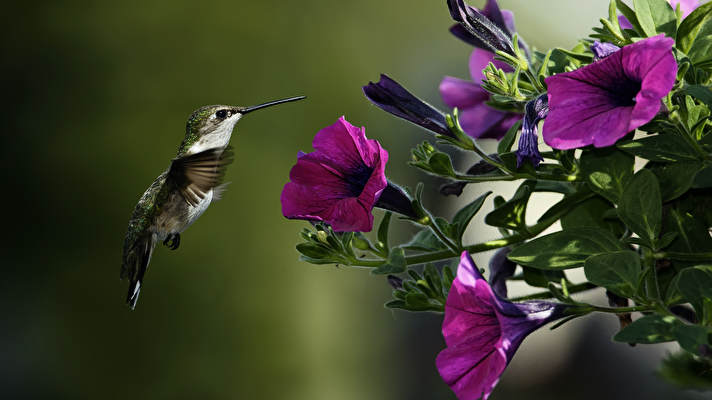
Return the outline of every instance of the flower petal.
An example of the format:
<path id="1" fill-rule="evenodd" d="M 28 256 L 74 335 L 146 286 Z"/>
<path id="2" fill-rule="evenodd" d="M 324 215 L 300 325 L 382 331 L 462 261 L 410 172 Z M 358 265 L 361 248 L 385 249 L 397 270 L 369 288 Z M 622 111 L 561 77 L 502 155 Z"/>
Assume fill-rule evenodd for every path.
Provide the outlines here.
<path id="1" fill-rule="evenodd" d="M 453 77 L 445 76 L 439 86 L 439 91 L 444 103 L 451 107 L 456 107 L 461 110 L 475 106 L 489 100 L 489 93 L 483 89 L 478 84 Z"/>
<path id="2" fill-rule="evenodd" d="M 488 65 L 491 62 L 498 68 L 508 72 L 512 72 L 512 67 L 501 61 L 494 59 L 494 53 L 486 50 L 478 49 L 474 49 L 470 56 L 469 63 L 469 68 L 471 77 L 474 82 L 479 85 L 484 77 L 483 71 Z"/>
<path id="3" fill-rule="evenodd" d="M 487 399 L 498 382 L 500 377 L 507 365 L 507 359 L 504 353 L 496 347 L 497 338 L 493 342 L 491 337 L 473 335 L 468 341 L 445 349 L 439 353 L 436 359 L 436 365 L 443 380 L 448 384 L 460 400 Z"/>

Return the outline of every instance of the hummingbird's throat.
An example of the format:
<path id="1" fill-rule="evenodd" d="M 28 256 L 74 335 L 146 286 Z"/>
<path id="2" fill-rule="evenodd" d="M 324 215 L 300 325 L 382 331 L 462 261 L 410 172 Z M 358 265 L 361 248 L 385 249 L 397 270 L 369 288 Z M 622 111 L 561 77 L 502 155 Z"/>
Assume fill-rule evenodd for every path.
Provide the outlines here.
<path id="1" fill-rule="evenodd" d="M 240 114 L 236 114 L 231 117 L 223 121 L 218 125 L 213 128 L 205 128 L 206 132 L 201 134 L 201 137 L 190 147 L 185 155 L 196 154 L 209 149 L 228 146 L 234 128 L 241 116 Z"/>

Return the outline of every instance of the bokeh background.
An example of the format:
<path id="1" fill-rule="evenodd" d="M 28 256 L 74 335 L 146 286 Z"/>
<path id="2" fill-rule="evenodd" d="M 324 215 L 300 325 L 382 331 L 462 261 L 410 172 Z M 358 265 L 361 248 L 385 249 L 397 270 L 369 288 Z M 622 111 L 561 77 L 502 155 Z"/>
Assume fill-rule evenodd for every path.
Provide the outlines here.
<path id="1" fill-rule="evenodd" d="M 300 263 L 294 247 L 304 223 L 281 217 L 279 195 L 298 150 L 309 151 L 313 133 L 344 115 L 390 150 L 389 177 L 400 183 L 413 186 L 422 176 L 405 166 L 412 145 L 429 137 L 425 133 L 380 111 L 365 100 L 359 87 L 385 72 L 431 103 L 442 106 L 436 87 L 444 74 L 466 78 L 470 47 L 448 35 L 451 21 L 444 1 L 369 0 L 351 1 L 187 1 L 109 2 L 43 1 L 3 5 L 3 144 L 0 148 L 5 172 L 2 284 L 3 311 L 0 320 L 0 397 L 71 399 L 454 399 L 434 368 L 434 358 L 443 345 L 439 332 L 441 316 L 392 312 L 381 306 L 391 295 L 385 280 L 363 271 Z M 128 218 L 140 194 L 168 164 L 183 136 L 186 117 L 197 107 L 216 103 L 247 105 L 304 93 L 309 99 L 252 114 L 240 122 L 232 141 L 238 156 L 228 173 L 229 192 L 183 235 L 180 250 L 157 249 L 136 311 L 125 308 L 126 282 L 118 281 L 121 249 Z M 615 317 L 584 318 L 552 333 L 546 328 L 528 338 L 494 393 L 492 399 L 702 399 L 702 394 L 678 390 L 655 378 L 655 368 L 668 347 L 631 348 L 608 340 L 616 330 Z M 518 31 L 536 47 L 570 46 L 607 13 L 607 0 L 500 1 L 502 6 L 515 11 Z M 458 201 L 433 197 L 429 203 L 448 214 Z M 471 240 L 486 239 L 492 232 L 471 230 Z M 393 233 L 405 238 L 410 227 Z"/>

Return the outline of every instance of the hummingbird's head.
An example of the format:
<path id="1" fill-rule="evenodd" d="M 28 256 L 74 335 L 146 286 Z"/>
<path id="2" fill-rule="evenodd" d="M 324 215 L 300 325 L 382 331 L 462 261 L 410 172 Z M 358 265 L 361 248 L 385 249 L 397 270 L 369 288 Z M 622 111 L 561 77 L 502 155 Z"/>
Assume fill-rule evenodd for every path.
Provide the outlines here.
<path id="1" fill-rule="evenodd" d="M 179 150 L 179 155 L 186 155 L 198 153 L 207 149 L 226 146 L 230 139 L 234 126 L 243 115 L 238 107 L 222 105 L 212 105 L 202 107 L 194 111 L 189 118 L 186 125 L 186 134 Z"/>
<path id="2" fill-rule="evenodd" d="M 186 135 L 178 152 L 179 156 L 195 154 L 208 149 L 227 146 L 234 128 L 236 124 L 243 115 L 253 111 L 279 104 L 303 99 L 304 96 L 294 97 L 270 102 L 250 107 L 245 107 L 221 105 L 212 105 L 202 107 L 192 113 L 187 122 L 186 129 Z"/>

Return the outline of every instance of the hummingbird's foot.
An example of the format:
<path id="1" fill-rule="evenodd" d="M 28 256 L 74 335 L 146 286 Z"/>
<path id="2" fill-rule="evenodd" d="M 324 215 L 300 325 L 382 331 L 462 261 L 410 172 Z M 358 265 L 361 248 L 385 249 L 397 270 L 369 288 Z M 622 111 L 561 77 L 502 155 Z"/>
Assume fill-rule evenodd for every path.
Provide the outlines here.
<path id="1" fill-rule="evenodd" d="M 178 248 L 180 244 L 180 235 L 179 233 L 175 233 L 173 234 L 169 234 L 163 242 L 163 244 L 169 248 L 169 249 L 174 250 L 178 249 Z"/>

